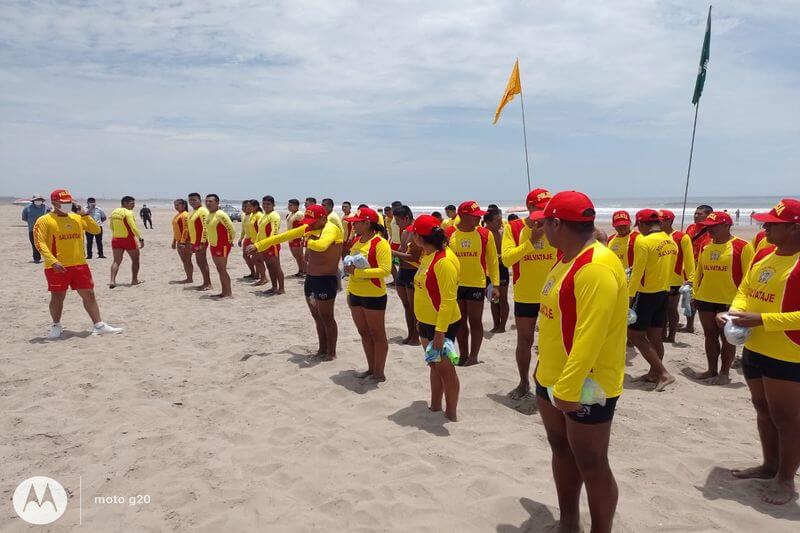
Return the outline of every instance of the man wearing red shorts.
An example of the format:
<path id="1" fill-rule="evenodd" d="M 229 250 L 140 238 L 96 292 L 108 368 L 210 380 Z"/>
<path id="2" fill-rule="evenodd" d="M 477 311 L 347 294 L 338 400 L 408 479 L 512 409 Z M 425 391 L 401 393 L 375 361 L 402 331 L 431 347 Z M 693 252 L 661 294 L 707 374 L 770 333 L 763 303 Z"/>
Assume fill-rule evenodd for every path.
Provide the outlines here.
<path id="1" fill-rule="evenodd" d="M 235 241 L 235 229 L 230 218 L 223 210 L 219 209 L 219 197 L 215 194 L 207 194 L 205 200 L 205 205 L 208 211 L 205 222 L 208 247 L 220 278 L 221 293 L 214 296 L 218 298 L 232 297 L 231 279 L 227 271 L 227 263 L 228 257 Z"/>
<path id="2" fill-rule="evenodd" d="M 110 224 L 112 232 L 112 243 L 113 261 L 111 267 L 110 283 L 109 287 L 113 289 L 116 285 L 116 277 L 120 266 L 126 252 L 132 260 L 132 276 L 131 285 L 135 286 L 142 282 L 138 279 L 140 253 L 139 248 L 144 246 L 144 241 L 138 229 L 132 209 L 135 207 L 135 199 L 130 196 L 124 196 L 121 200 L 121 207 L 115 209 L 110 216 Z"/>
<path id="3" fill-rule="evenodd" d="M 304 255 L 304 241 L 301 239 L 296 239 L 289 242 L 290 251 L 298 266 L 298 272 L 292 276 L 301 278 L 305 276 L 306 272 L 306 263 Z M 301 222 L 304 217 L 303 213 L 299 211 L 299 200 L 295 199 L 289 199 L 287 206 L 288 213 L 286 216 L 286 230 L 294 229 L 300 226 Z"/>
<path id="4" fill-rule="evenodd" d="M 76 290 L 83 301 L 83 305 L 93 322 L 92 335 L 112 334 L 121 333 L 123 329 L 113 327 L 102 321 L 93 289 L 94 285 L 90 269 L 85 260 L 84 251 L 84 233 L 99 234 L 101 230 L 96 221 L 79 206 L 73 211 L 73 198 L 66 189 L 57 189 L 50 194 L 53 211 L 39 218 L 34 225 L 34 238 L 35 246 L 44 259 L 45 275 L 51 295 L 49 307 L 53 323 L 47 333 L 47 339 L 59 339 L 64 331 L 60 321 L 67 289 Z"/>

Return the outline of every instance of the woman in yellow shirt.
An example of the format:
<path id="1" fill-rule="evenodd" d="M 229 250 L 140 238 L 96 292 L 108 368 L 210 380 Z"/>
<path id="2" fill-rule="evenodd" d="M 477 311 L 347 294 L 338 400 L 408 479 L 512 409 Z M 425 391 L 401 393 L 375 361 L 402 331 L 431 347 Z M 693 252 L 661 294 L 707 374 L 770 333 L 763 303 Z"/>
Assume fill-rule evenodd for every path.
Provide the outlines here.
<path id="1" fill-rule="evenodd" d="M 423 254 L 419 268 L 414 278 L 414 309 L 418 322 L 418 332 L 430 369 L 431 396 L 430 411 L 441 411 L 445 399 L 445 416 L 452 421 L 457 421 L 457 406 L 460 386 L 456 370 L 447 355 L 441 353 L 446 338 L 454 342 L 459 329 L 461 315 L 457 301 L 458 280 L 460 267 L 458 259 L 447 245 L 447 238 L 437 219 L 430 215 L 422 215 L 417 217 L 410 229 L 413 234 L 415 244 L 422 249 Z M 430 343 L 440 356 L 428 356 L 427 349 Z"/>
<path id="2" fill-rule="evenodd" d="M 359 333 L 369 369 L 356 375 L 360 378 L 369 378 L 381 382 L 386 380 L 384 372 L 388 349 L 388 344 L 385 327 L 385 313 L 387 301 L 385 278 L 391 275 L 391 248 L 385 237 L 385 228 L 378 224 L 377 212 L 369 208 L 361 208 L 354 215 L 343 219 L 352 225 L 352 231 L 358 236 L 350 250 L 349 257 L 360 256 L 367 259 L 368 266 L 364 269 L 352 264 L 345 264 L 344 271 L 349 274 L 347 293 L 347 299 L 353 320 Z"/>
<path id="3" fill-rule="evenodd" d="M 737 478 L 770 480 L 766 486 L 762 498 L 767 503 L 781 505 L 790 502 L 797 494 L 794 481 L 800 465 L 800 416 L 800 295 L 800 199 L 784 199 L 769 212 L 754 215 L 755 220 L 762 222 L 770 245 L 757 253 L 748 272 L 743 279 L 730 310 L 734 324 L 752 328 L 752 333 L 745 343 L 742 358 L 742 367 L 757 415 L 757 423 L 764 463 L 756 467 L 731 471 Z M 718 315 L 719 326 L 724 326 L 725 316 Z"/>
<path id="4" fill-rule="evenodd" d="M 188 209 L 188 204 L 185 199 L 180 198 L 175 200 L 173 204 L 177 214 L 173 217 L 172 224 L 173 232 L 172 249 L 176 249 L 183 266 L 186 275 L 185 279 L 178 282 L 184 284 L 193 282 L 193 270 L 192 257 L 193 253 L 188 241 L 188 220 L 189 216 Z"/>

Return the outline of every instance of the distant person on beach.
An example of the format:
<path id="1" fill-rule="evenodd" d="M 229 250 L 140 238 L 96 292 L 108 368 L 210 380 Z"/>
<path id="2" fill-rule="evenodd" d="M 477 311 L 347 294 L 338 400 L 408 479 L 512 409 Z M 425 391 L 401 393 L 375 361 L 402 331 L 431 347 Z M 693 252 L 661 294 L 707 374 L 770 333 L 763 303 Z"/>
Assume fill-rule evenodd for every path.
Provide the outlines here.
<path id="1" fill-rule="evenodd" d="M 620 260 L 623 266 L 626 271 L 632 267 L 634 258 L 635 242 L 640 235 L 638 231 L 631 231 L 632 220 L 629 213 L 624 210 L 617 210 L 612 215 L 612 226 L 616 233 L 607 240 L 607 244 L 609 248 Z"/>
<path id="2" fill-rule="evenodd" d="M 317 205 L 317 201 L 316 198 L 312 197 L 307 197 L 305 200 L 304 204 L 304 208 L 307 209 L 312 205 Z"/>
<path id="3" fill-rule="evenodd" d="M 499 297 L 496 302 L 493 300 L 490 305 L 493 322 L 491 333 L 505 333 L 509 313 L 508 292 L 510 280 L 509 268 L 499 261 Z M 498 207 L 489 207 L 483 219 L 483 224 L 486 229 L 492 233 L 497 251 L 498 257 L 500 257 L 504 231 L 502 214 Z"/>
<path id="4" fill-rule="evenodd" d="M 563 254 L 548 273 L 542 290 L 538 347 L 538 363 L 534 374 L 537 404 L 552 452 L 552 468 L 559 504 L 559 531 L 580 531 L 581 527 L 579 503 L 582 486 L 586 487 L 591 518 L 591 531 L 611 532 L 618 497 L 618 488 L 608 460 L 608 449 L 615 408 L 622 392 L 625 366 L 626 316 L 628 305 L 626 278 L 622 265 L 612 252 L 594 238 L 595 209 L 590 199 L 580 192 L 567 191 L 555 194 L 544 210 L 531 213 L 537 224 L 542 224 L 546 239 Z M 585 391 L 588 378 L 603 392 L 604 402 Z"/>
<path id="5" fill-rule="evenodd" d="M 737 208 L 735 212 L 735 223 L 738 224 L 740 219 L 740 215 L 741 215 L 740 209 Z"/>
<path id="6" fill-rule="evenodd" d="M 442 221 L 441 225 L 442 229 L 446 229 L 451 226 L 455 224 L 458 217 L 457 212 L 455 205 L 450 204 L 445 207 L 445 215 L 448 217 Z"/>
<path id="7" fill-rule="evenodd" d="M 228 257 L 235 241 L 235 228 L 228 214 L 219 208 L 219 196 L 213 193 L 206 195 L 205 204 L 208 211 L 205 222 L 208 240 L 208 247 L 220 279 L 221 292 L 214 297 L 225 298 L 232 297 L 231 279 L 227 269 Z"/>
<path id="8" fill-rule="evenodd" d="M 444 410 L 446 419 L 456 422 L 460 385 L 456 370 L 449 357 L 443 350 L 446 339 L 454 343 L 461 323 L 457 295 L 459 271 L 459 261 L 447 244 L 447 238 L 437 219 L 428 215 L 419 215 L 410 228 L 416 246 L 423 250 L 420 266 L 414 279 L 414 309 L 418 324 L 418 331 L 426 362 L 430 369 L 431 398 L 429 408 L 433 413 Z"/>
<path id="9" fill-rule="evenodd" d="M 131 287 L 143 283 L 138 277 L 140 266 L 140 248 L 144 248 L 144 240 L 140 233 L 135 221 L 133 210 L 135 206 L 135 199 L 130 196 L 124 196 L 121 200 L 121 206 L 112 211 L 110 218 L 110 225 L 112 233 L 112 247 L 113 259 L 111 270 L 109 288 L 113 289 L 117 285 L 116 278 L 125 254 L 127 253 L 131 260 Z"/>
<path id="10" fill-rule="evenodd" d="M 752 225 L 754 221 L 754 218 L 755 212 L 753 209 L 750 214 L 750 224 Z"/>
<path id="11" fill-rule="evenodd" d="M 152 211 L 148 208 L 146 204 L 144 204 L 140 210 L 140 216 L 143 222 L 144 229 L 147 229 L 149 223 L 149 228 L 153 230 L 152 215 Z"/>
<path id="12" fill-rule="evenodd" d="M 285 293 L 284 278 L 284 274 L 280 262 L 280 258 L 281 244 L 276 244 L 260 252 L 259 256 L 266 266 L 272 286 L 272 288 L 266 291 L 266 294 L 280 295 Z M 262 198 L 262 207 L 264 213 L 261 219 L 259 229 L 254 242 L 266 239 L 280 232 L 281 217 L 275 209 L 275 199 L 272 195 L 267 195 Z"/>
<path id="13" fill-rule="evenodd" d="M 293 240 L 289 241 L 289 248 L 298 268 L 298 272 L 291 277 L 304 277 L 306 272 L 306 266 L 304 252 L 304 241 L 301 237 Z M 287 204 L 286 227 L 287 232 L 300 226 L 304 215 L 299 209 L 299 199 L 290 199 Z"/>
<path id="14" fill-rule="evenodd" d="M 458 365 L 469 366 L 478 364 L 484 333 L 482 318 L 485 300 L 487 296 L 487 278 L 493 286 L 490 296 L 492 301 L 499 299 L 499 260 L 493 234 L 480 225 L 481 219 L 486 213 L 475 201 L 467 201 L 460 204 L 457 213 L 459 222 L 445 229 L 449 247 L 460 262 L 457 298 L 461 316 L 461 324 L 457 337 L 461 359 Z"/>
<path id="15" fill-rule="evenodd" d="M 247 248 L 252 253 L 261 252 L 274 245 L 300 238 L 306 239 L 308 252 L 307 273 L 305 278 L 304 291 L 308 307 L 316 326 L 319 344 L 316 355 L 326 361 L 334 360 L 336 356 L 338 329 L 334 313 L 334 305 L 337 292 L 337 279 L 343 239 L 341 228 L 328 220 L 329 212 L 322 205 L 310 205 L 307 210 L 299 226 L 257 242 Z"/>
<path id="16" fill-rule="evenodd" d="M 692 239 L 693 253 L 696 263 L 699 257 L 700 252 L 705 245 L 710 242 L 711 238 L 705 227 L 698 224 L 703 221 L 714 210 L 711 206 L 703 204 L 697 207 L 694 214 L 694 223 L 688 226 L 685 233 Z M 687 318 L 687 324 L 679 331 L 683 332 L 694 333 L 694 322 L 697 309 L 693 309 L 692 315 Z"/>
<path id="17" fill-rule="evenodd" d="M 349 256 L 362 256 L 368 261 L 365 268 L 352 265 L 343 267 L 349 276 L 347 291 L 347 302 L 355 325 L 360 337 L 367 361 L 368 369 L 356 375 L 360 378 L 366 378 L 381 382 L 386 381 L 385 370 L 388 347 L 385 325 L 385 314 L 387 303 L 386 283 L 385 278 L 390 276 L 392 259 L 391 249 L 385 237 L 386 229 L 378 223 L 378 213 L 370 208 L 362 208 L 344 220 L 351 223 L 356 239 L 353 244 Z"/>
<path id="18" fill-rule="evenodd" d="M 87 199 L 87 214 L 92 217 L 99 226 L 101 230 L 99 234 L 93 235 L 87 232 L 85 236 L 87 241 L 86 254 L 87 258 L 93 258 L 93 244 L 96 244 L 98 254 L 97 258 L 105 258 L 103 251 L 103 225 L 107 219 L 106 213 L 101 208 L 97 207 L 95 198 L 91 197 Z"/>
<path id="19" fill-rule="evenodd" d="M 745 479 L 769 479 L 761 498 L 768 503 L 778 505 L 786 504 L 797 497 L 795 480 L 800 464 L 800 349 L 800 199 L 783 199 L 770 212 L 755 214 L 755 220 L 764 224 L 768 241 L 777 248 L 767 248 L 757 253 L 748 272 L 743 278 L 730 310 L 735 325 L 752 328 L 752 334 L 745 342 L 742 359 L 742 368 L 757 415 L 757 423 L 763 458 L 762 464 L 753 468 L 731 470 L 734 477 Z M 725 315 L 721 314 L 717 317 L 720 328 L 724 326 Z"/>
<path id="20" fill-rule="evenodd" d="M 434 211 L 431 213 L 431 217 L 432 216 L 438 220 L 441 223 L 443 220 L 442 214 L 438 211 Z"/>
<path id="21" fill-rule="evenodd" d="M 678 248 L 678 253 L 674 269 L 671 275 L 668 297 L 667 320 L 667 325 L 664 336 L 664 342 L 674 343 L 679 324 L 679 318 L 680 288 L 684 283 L 693 282 L 695 271 L 695 262 L 690 237 L 686 234 L 673 228 L 675 214 L 671 210 L 663 209 L 658 212 L 661 218 L 661 229 L 672 238 Z"/>
<path id="22" fill-rule="evenodd" d="M 515 214 L 512 213 L 507 216 L 507 222 L 511 222 L 519 219 L 519 216 Z"/>
<path id="23" fill-rule="evenodd" d="M 208 209 L 202 205 L 200 193 L 194 192 L 188 195 L 188 202 L 193 210 L 189 217 L 188 225 L 190 245 L 198 267 L 201 272 L 202 278 L 202 284 L 196 289 L 202 291 L 206 291 L 211 289 L 210 271 L 207 259 L 207 253 L 208 243 L 206 227 L 206 218 L 208 214 Z"/>
<path id="24" fill-rule="evenodd" d="M 414 278 L 418 270 L 422 251 L 420 247 L 415 244 L 413 236 L 409 229 L 414 223 L 413 213 L 408 206 L 402 205 L 393 209 L 394 218 L 401 230 L 399 249 L 392 251 L 393 256 L 400 260 L 396 286 L 397 293 L 403 306 L 408 334 L 402 342 L 403 344 L 416 346 L 420 344 L 414 308 Z"/>
<path id="25" fill-rule="evenodd" d="M 186 275 L 185 279 L 178 282 L 182 284 L 193 283 L 193 275 L 192 252 L 188 236 L 188 228 L 189 218 L 187 201 L 182 198 L 174 200 L 173 204 L 176 214 L 172 219 L 173 239 L 171 244 L 171 248 L 176 250 L 181 261 Z"/>
<path id="26" fill-rule="evenodd" d="M 517 334 L 515 352 L 515 358 L 519 376 L 519 382 L 516 388 L 509 392 L 509 397 L 515 401 L 531 395 L 530 368 L 537 318 L 539 314 L 542 288 L 546 278 L 557 258 L 557 250 L 549 243 L 540 225 L 527 216 L 523 219 L 518 217 L 510 221 L 503 234 L 501 249 L 502 263 L 511 271 L 514 299 L 514 317 Z M 544 210 L 552 196 L 547 189 L 537 188 L 529 192 L 524 201 L 529 214 Z"/>
<path id="27" fill-rule="evenodd" d="M 47 339 L 57 339 L 61 337 L 64 330 L 61 319 L 67 288 L 77 291 L 83 302 L 83 306 L 93 322 L 92 335 L 115 334 L 122 332 L 122 328 L 115 328 L 103 322 L 95 295 L 92 275 L 84 255 L 84 233 L 97 234 L 100 230 L 98 223 L 79 206 L 74 207 L 72 195 L 66 189 L 56 189 L 51 194 L 51 201 L 54 211 L 39 217 L 34 226 L 35 242 L 38 250 L 44 259 L 44 271 L 51 297 L 49 307 L 53 322 L 47 333 Z M 54 243 L 58 244 L 51 248 Z"/>
<path id="28" fill-rule="evenodd" d="M 346 201 L 341 204 L 343 229 L 343 244 L 342 257 L 349 255 L 349 245 L 353 236 L 352 227 L 352 223 L 345 220 L 352 215 L 352 204 L 348 201 Z"/>
<path id="29" fill-rule="evenodd" d="M 735 357 L 736 347 L 727 341 L 716 320 L 718 314 L 727 311 L 736 295 L 739 285 L 749 269 L 754 253 L 752 246 L 749 242 L 734 236 L 730 232 L 733 221 L 726 212 L 713 212 L 700 224 L 707 228 L 712 241 L 703 248 L 699 256 L 693 286 L 694 307 L 697 309 L 705 338 L 705 351 L 708 365 L 707 370 L 701 373 L 690 372 L 690 377 L 702 380 L 709 379 L 711 384 L 730 384 L 729 372 Z"/>
<path id="30" fill-rule="evenodd" d="M 27 223 L 29 240 L 31 245 L 33 262 L 37 264 L 41 262 L 41 255 L 36 245 L 34 234 L 34 227 L 37 220 L 41 217 L 50 212 L 50 208 L 45 205 L 44 198 L 38 195 L 33 195 L 31 202 L 23 208 L 21 215 L 21 219 Z"/>
<path id="31" fill-rule="evenodd" d="M 678 253 L 678 247 L 670 236 L 662 230 L 660 214 L 652 209 L 643 209 L 636 213 L 637 228 L 642 237 L 636 239 L 633 264 L 629 280 L 629 295 L 631 299 L 631 307 L 637 316 L 637 321 L 628 326 L 628 337 L 650 366 L 650 370 L 636 381 L 655 382 L 655 391 L 662 391 L 676 379 L 667 371 L 663 363 L 664 352 L 663 333 L 667 320 L 668 292 Z"/>

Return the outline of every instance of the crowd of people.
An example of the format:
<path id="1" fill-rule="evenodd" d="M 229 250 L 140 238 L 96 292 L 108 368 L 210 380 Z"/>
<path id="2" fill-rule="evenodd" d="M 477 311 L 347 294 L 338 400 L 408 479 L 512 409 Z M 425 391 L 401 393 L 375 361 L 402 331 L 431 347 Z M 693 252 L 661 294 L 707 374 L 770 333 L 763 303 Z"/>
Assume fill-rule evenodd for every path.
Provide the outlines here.
<path id="1" fill-rule="evenodd" d="M 726 322 L 752 329 L 740 361 L 756 411 L 764 461 L 759 467 L 732 471 L 735 477 L 771 479 L 763 500 L 783 505 L 797 495 L 793 480 L 800 464 L 800 255 L 800 200 L 784 199 L 769 212 L 752 215 L 764 228 L 750 243 L 731 234 L 732 216 L 705 204 L 698 207 L 686 232 L 674 229 L 675 214 L 667 209 L 643 209 L 632 215 L 623 210 L 612 214 L 613 235 L 608 237 L 595 226 L 596 210 L 589 196 L 575 191 L 550 192 L 538 187 L 526 196 L 527 215 L 506 215 L 494 204 L 485 209 L 472 200 L 445 207 L 446 219 L 438 213 L 416 214 L 400 201 L 381 209 L 344 202 L 338 215 L 332 199 L 306 198 L 303 212 L 297 199 L 288 200 L 286 217 L 279 216 L 272 195 L 243 202 L 241 226 L 238 231 L 214 194 L 191 194 L 174 202 L 173 244 L 185 272 L 184 283 L 194 283 L 196 267 L 202 275 L 199 291 L 211 290 L 210 254 L 221 288 L 218 299 L 233 296 L 227 262 L 234 247 L 239 246 L 252 283 L 277 298 L 285 294 L 285 278 L 279 257 L 286 243 L 298 270 L 290 276 L 303 279 L 305 300 L 317 331 L 317 357 L 327 361 L 336 359 L 338 332 L 334 301 L 343 290 L 364 351 L 367 369 L 357 375 L 364 380 L 385 381 L 388 346 L 385 323 L 389 287 L 393 287 L 403 307 L 407 332 L 403 344 L 420 345 L 430 372 L 431 408 L 456 422 L 460 385 L 456 367 L 480 364 L 484 305 L 491 305 L 493 332 L 504 333 L 512 310 L 508 298 L 512 293 L 519 383 L 509 394 L 512 399 L 535 398 L 551 445 L 562 527 L 579 527 L 579 491 L 586 486 L 593 531 L 610 531 L 617 502 L 617 488 L 607 457 L 612 419 L 623 385 L 626 344 L 633 345 L 650 366 L 648 372 L 636 379 L 662 392 L 676 381 L 664 356 L 664 342 L 674 342 L 679 332 L 692 332 L 697 314 L 705 337 L 706 369 L 688 376 L 714 384 L 728 384 L 737 349 L 722 332 Z M 122 332 L 101 320 L 84 251 L 84 233 L 97 236 L 106 214 L 77 206 L 69 192 L 60 188 L 51 194 L 52 212 L 41 214 L 32 227 L 31 240 L 45 261 L 45 273 L 52 296 L 50 338 L 59 338 L 61 307 L 68 287 L 77 290 L 98 334 Z M 145 243 L 133 217 L 134 199 L 127 195 L 110 215 L 113 258 L 110 287 L 126 253 L 132 262 L 132 284 L 138 284 L 140 249 Z M 682 287 L 691 291 L 691 312 L 680 329 L 678 308 Z M 536 367 L 531 373 L 536 328 L 538 335 Z"/>

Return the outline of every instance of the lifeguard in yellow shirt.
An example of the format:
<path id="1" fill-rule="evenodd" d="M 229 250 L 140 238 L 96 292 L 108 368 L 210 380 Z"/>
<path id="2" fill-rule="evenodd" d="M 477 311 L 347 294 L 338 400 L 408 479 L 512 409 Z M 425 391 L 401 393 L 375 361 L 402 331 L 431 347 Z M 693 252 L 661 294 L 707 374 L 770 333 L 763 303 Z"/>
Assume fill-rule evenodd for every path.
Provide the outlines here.
<path id="1" fill-rule="evenodd" d="M 242 249 L 243 259 L 249 270 L 249 274 L 242 277 L 248 280 L 255 279 L 257 275 L 254 261 L 248 254 L 244 253 L 245 247 L 252 242 L 252 238 L 250 234 L 250 229 L 251 225 L 250 221 L 252 209 L 250 206 L 250 200 L 245 200 L 242 202 L 240 223 L 241 229 L 237 245 Z M 244 244 L 246 240 L 248 244 Z"/>
<path id="2" fill-rule="evenodd" d="M 61 321 L 64 300 L 68 289 L 76 290 L 81 298 L 85 309 L 93 322 L 92 335 L 112 334 L 121 333 L 123 329 L 113 327 L 102 321 L 94 290 L 94 285 L 91 272 L 85 259 L 84 244 L 85 234 L 98 235 L 102 230 L 93 218 L 86 213 L 80 205 L 74 204 L 72 195 L 65 189 L 56 189 L 51 194 L 52 211 L 38 218 L 33 229 L 34 244 L 44 260 L 44 272 L 51 295 L 49 309 L 53 322 L 46 335 L 47 339 L 54 340 L 60 338 L 64 330 Z"/>
<path id="3" fill-rule="evenodd" d="M 193 192 L 188 195 L 188 202 L 193 210 L 189 216 L 188 231 L 188 239 L 198 267 L 201 272 L 202 278 L 202 284 L 196 289 L 202 291 L 208 291 L 211 287 L 210 272 L 207 257 L 208 240 L 206 232 L 205 223 L 208 214 L 208 210 L 202 203 L 201 197 L 199 193 Z"/>
<path id="4" fill-rule="evenodd" d="M 251 254 L 261 252 L 277 244 L 300 238 L 305 239 L 308 252 L 307 271 L 304 288 L 307 305 L 315 322 L 319 343 L 319 349 L 316 355 L 326 361 L 335 360 L 338 330 L 334 314 L 334 304 L 337 293 L 337 274 L 341 257 L 343 235 L 340 228 L 328 220 L 328 212 L 323 206 L 310 203 L 299 226 L 257 242 L 247 248 Z"/>
<path id="5" fill-rule="evenodd" d="M 637 238 L 634 248 L 634 260 L 628 284 L 633 309 L 638 319 L 628 327 L 628 337 L 650 365 L 650 371 L 637 379 L 641 381 L 655 382 L 655 391 L 663 391 L 665 387 L 674 382 L 675 378 L 665 368 L 663 362 L 664 351 L 663 342 L 663 333 L 667 318 L 668 292 L 678 253 L 678 248 L 673 239 L 661 229 L 661 218 L 658 212 L 652 209 L 643 209 L 636 213 L 637 228 L 641 236 Z"/>
<path id="6" fill-rule="evenodd" d="M 280 243 L 267 248 L 258 255 L 266 267 L 273 287 L 264 293 L 271 294 L 280 295 L 285 293 L 284 282 L 285 277 L 280 262 L 280 252 L 281 248 Z M 265 195 L 262 199 L 263 214 L 259 222 L 259 229 L 254 242 L 261 241 L 270 237 L 278 234 L 280 230 L 281 218 L 275 209 L 275 198 L 269 195 Z M 255 285 L 262 285 L 260 282 Z"/>
<path id="7" fill-rule="evenodd" d="M 678 247 L 678 253 L 674 269 L 671 278 L 668 296 L 667 323 L 663 342 L 674 343 L 679 324 L 679 315 L 678 308 L 680 301 L 680 288 L 684 283 L 693 281 L 695 270 L 695 263 L 691 239 L 689 235 L 681 231 L 676 230 L 672 227 L 676 215 L 671 210 L 663 209 L 659 211 L 661 218 L 661 228 L 667 235 L 671 236 Z"/>
<path id="8" fill-rule="evenodd" d="M 544 211 L 533 212 L 530 216 L 542 222 L 545 237 L 564 254 L 548 274 L 542 289 L 539 325 L 538 360 L 535 376 L 537 402 L 553 455 L 552 467 L 560 508 L 560 528 L 571 531 L 580 529 L 579 501 L 582 484 L 586 487 L 592 521 L 591 531 L 611 531 L 618 495 L 617 486 L 607 458 L 612 421 L 618 399 L 623 389 L 628 298 L 625 273 L 616 255 L 595 239 L 594 223 L 595 209 L 587 195 L 574 191 L 564 191 L 553 196 Z M 604 402 L 583 394 L 589 378 L 603 393 Z"/>
<path id="9" fill-rule="evenodd" d="M 467 366 L 479 364 L 479 353 L 484 334 L 482 320 L 488 278 L 493 285 L 491 297 L 493 301 L 499 299 L 499 273 L 498 256 L 492 233 L 479 225 L 486 212 L 474 201 L 462 202 L 458 210 L 459 222 L 447 228 L 445 233 L 449 240 L 448 245 L 460 262 L 458 297 L 457 297 L 462 318 L 458 336 L 458 343 L 461 356 L 460 365 Z"/>
<path id="10" fill-rule="evenodd" d="M 378 223 L 378 215 L 375 210 L 368 208 L 361 208 L 354 214 L 344 219 L 350 226 L 357 237 L 350 250 L 350 256 L 360 256 L 366 260 L 366 268 L 350 265 L 343 268 L 349 276 L 347 290 L 348 305 L 354 322 L 358 331 L 368 364 L 367 370 L 356 374 L 360 378 L 368 378 L 380 382 L 386 381 L 385 368 L 388 349 L 388 344 L 385 328 L 385 314 L 387 299 L 385 278 L 391 276 L 392 255 L 390 245 L 383 236 L 385 228 Z"/>
<path id="11" fill-rule="evenodd" d="M 419 268 L 414 278 L 414 309 L 418 322 L 418 332 L 423 350 L 426 354 L 426 361 L 430 369 L 431 399 L 429 409 L 437 413 L 444 408 L 445 417 L 452 421 L 457 421 L 457 408 L 460 386 L 456 370 L 449 358 L 441 353 L 445 340 L 454 341 L 461 324 L 459 307 L 457 301 L 457 292 L 460 263 L 452 251 L 447 245 L 447 238 L 437 219 L 430 215 L 421 215 L 415 219 L 413 225 L 407 230 L 412 233 L 415 243 L 423 252 Z M 427 348 L 430 343 L 439 354 L 427 354 Z"/>
<path id="12" fill-rule="evenodd" d="M 221 298 L 232 297 L 231 279 L 227 271 L 227 265 L 228 257 L 235 241 L 236 232 L 232 222 L 228 215 L 223 210 L 219 209 L 219 197 L 215 194 L 208 194 L 205 199 L 205 204 L 208 211 L 205 224 L 209 248 L 212 258 L 220 278 L 221 292 L 214 297 Z"/>
<path id="13" fill-rule="evenodd" d="M 694 305 L 697 310 L 704 333 L 705 341 L 705 351 L 708 365 L 706 371 L 699 373 L 690 370 L 686 373 L 691 377 L 702 380 L 709 379 L 711 384 L 730 384 L 729 370 L 735 358 L 736 348 L 726 340 L 716 320 L 717 314 L 727 311 L 737 292 L 739 285 L 746 274 L 754 255 L 752 245 L 743 239 L 733 236 L 730 231 L 733 221 L 727 213 L 717 211 L 710 214 L 700 225 L 706 228 L 711 240 L 701 251 L 698 259 L 693 286 Z"/>
<path id="14" fill-rule="evenodd" d="M 531 391 L 529 376 L 536 323 L 539 312 L 542 286 L 557 257 L 557 251 L 547 240 L 540 225 L 526 216 L 510 221 L 503 234 L 501 252 L 503 264 L 510 269 L 514 295 L 514 316 L 517 334 L 515 356 L 520 380 L 518 386 L 508 394 L 511 399 L 517 400 L 529 395 Z M 536 188 L 529 192 L 526 198 L 526 206 L 530 214 L 544 209 L 552 196 L 548 189 Z"/>
<path id="15" fill-rule="evenodd" d="M 176 212 L 172 220 L 173 237 L 171 248 L 177 251 L 180 258 L 186 275 L 186 279 L 176 282 L 182 284 L 193 283 L 193 265 L 191 260 L 192 254 L 191 246 L 188 241 L 188 222 L 189 218 L 188 209 L 188 202 L 184 199 L 180 198 L 173 201 L 173 205 Z"/>
<path id="16" fill-rule="evenodd" d="M 135 206 L 135 199 L 130 196 L 124 196 L 121 200 L 121 207 L 115 209 L 109 217 L 112 234 L 112 246 L 113 258 L 111 270 L 109 287 L 113 289 L 116 285 L 116 277 L 125 253 L 129 255 L 132 265 L 132 272 L 131 287 L 142 283 L 138 278 L 140 266 L 140 253 L 139 248 L 144 248 L 144 241 L 136 224 L 135 218 L 132 210 Z"/>
<path id="17" fill-rule="evenodd" d="M 800 463 L 800 447 L 797 442 L 800 431 L 800 309 L 800 199 L 782 199 L 769 213 L 754 214 L 754 219 L 763 223 L 770 246 L 757 252 L 750 268 L 744 276 L 730 310 L 734 324 L 752 328 L 752 334 L 745 342 L 742 359 L 742 367 L 757 415 L 757 423 L 763 457 L 762 464 L 752 468 L 732 470 L 734 477 L 769 480 L 762 495 L 763 501 L 776 505 L 786 504 L 798 496 L 795 481 Z M 726 318 L 721 314 L 717 317 L 722 327 Z"/>

